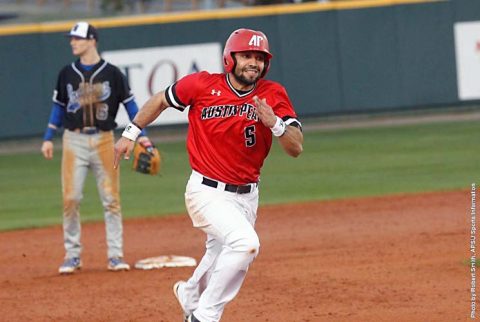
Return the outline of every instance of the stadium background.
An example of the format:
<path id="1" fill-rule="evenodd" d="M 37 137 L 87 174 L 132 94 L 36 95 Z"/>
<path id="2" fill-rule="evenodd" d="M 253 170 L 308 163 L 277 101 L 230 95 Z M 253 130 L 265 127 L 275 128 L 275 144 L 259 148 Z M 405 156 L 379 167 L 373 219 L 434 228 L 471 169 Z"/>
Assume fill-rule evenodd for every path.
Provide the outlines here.
<path id="1" fill-rule="evenodd" d="M 261 29 L 270 37 L 275 60 L 269 76 L 285 85 L 301 116 L 314 116 L 345 113 L 460 105 L 464 103 L 458 96 L 454 33 L 454 23 L 479 19 L 480 3 L 474 0 L 456 1 L 389 1 L 375 0 L 371 1 L 293 4 L 280 6 L 265 6 L 242 9 L 179 13 L 166 15 L 112 18 L 107 20 L 90 20 L 100 28 L 101 36 L 100 48 L 102 52 L 141 48 L 210 43 L 223 44 L 231 30 L 243 26 Z M 3 108 L 4 117 L 9 120 L 0 128 L 0 138 L 41 135 L 49 112 L 50 94 L 58 69 L 71 61 L 71 53 L 62 36 L 72 23 L 71 22 L 0 26 L 0 57 L 3 71 L 0 77 L 3 105 L 16 108 Z M 27 95 L 18 95 L 19 89 Z"/>

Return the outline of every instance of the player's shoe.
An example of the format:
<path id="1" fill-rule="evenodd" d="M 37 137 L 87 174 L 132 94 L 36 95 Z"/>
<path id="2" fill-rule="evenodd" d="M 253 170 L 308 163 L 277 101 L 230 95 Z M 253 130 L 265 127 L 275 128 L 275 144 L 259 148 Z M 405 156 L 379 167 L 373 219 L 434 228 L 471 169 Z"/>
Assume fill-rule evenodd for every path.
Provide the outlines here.
<path id="1" fill-rule="evenodd" d="M 112 257 L 114 258 L 109 258 L 108 263 L 108 270 L 113 271 L 126 271 L 130 270 L 130 268 L 129 264 L 124 261 L 123 258 L 117 257 Z"/>
<path id="2" fill-rule="evenodd" d="M 179 286 L 186 283 L 185 281 L 177 281 L 173 286 L 173 292 L 179 304 L 182 309 L 183 315 L 183 320 L 184 322 L 188 322 L 188 318 L 189 318 L 188 314 L 185 313 L 185 310 L 181 302 L 178 294 L 178 290 Z"/>
<path id="3" fill-rule="evenodd" d="M 191 315 L 189 315 L 185 321 L 186 322 L 202 322 L 196 318 L 192 313 Z"/>
<path id="4" fill-rule="evenodd" d="M 59 268 L 59 270 L 58 270 L 60 274 L 70 274 L 74 273 L 75 270 L 80 269 L 82 265 L 81 261 L 79 257 L 76 257 L 72 258 L 67 258 L 64 262 Z"/>

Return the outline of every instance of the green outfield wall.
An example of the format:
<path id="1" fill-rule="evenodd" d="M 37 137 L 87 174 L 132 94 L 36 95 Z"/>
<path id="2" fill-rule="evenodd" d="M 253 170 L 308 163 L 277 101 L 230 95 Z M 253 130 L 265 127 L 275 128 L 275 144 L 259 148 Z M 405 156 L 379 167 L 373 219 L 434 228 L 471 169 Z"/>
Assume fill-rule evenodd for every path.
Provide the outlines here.
<path id="1" fill-rule="evenodd" d="M 307 116 L 343 113 L 463 104 L 458 94 L 454 30 L 455 22 L 480 20 L 480 0 L 444 1 L 379 1 L 339 3 L 314 3 L 280 6 L 270 6 L 236 10 L 221 10 L 209 12 L 93 20 L 100 33 L 100 52 L 131 49 L 217 42 L 223 44 L 232 30 L 241 27 L 261 29 L 268 35 L 274 57 L 268 78 L 281 82 L 287 89 L 300 116 Z M 63 35 L 74 22 L 63 22 L 0 27 L 0 82 L 2 121 L 0 128 L 0 138 L 42 135 L 51 107 L 52 92 L 59 69 L 72 60 L 69 42 Z"/>

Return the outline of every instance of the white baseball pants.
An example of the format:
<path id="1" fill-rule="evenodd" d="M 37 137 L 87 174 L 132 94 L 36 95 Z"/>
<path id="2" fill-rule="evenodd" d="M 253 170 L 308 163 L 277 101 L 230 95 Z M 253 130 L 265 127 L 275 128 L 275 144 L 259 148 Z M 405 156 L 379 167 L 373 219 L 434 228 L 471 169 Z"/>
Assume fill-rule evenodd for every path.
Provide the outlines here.
<path id="1" fill-rule="evenodd" d="M 220 321 L 225 305 L 237 295 L 245 278 L 249 266 L 258 253 L 260 244 L 254 227 L 258 205 L 258 189 L 256 184 L 251 185 L 253 189 L 250 193 L 240 194 L 224 191 L 225 184 L 220 182 L 216 188 L 202 184 L 203 176 L 194 170 L 188 182 L 185 195 L 186 206 L 194 226 L 204 231 L 207 235 L 206 252 L 193 274 L 186 284 L 182 284 L 178 291 L 179 298 L 188 315 L 192 313 L 202 322 L 216 322 Z"/>

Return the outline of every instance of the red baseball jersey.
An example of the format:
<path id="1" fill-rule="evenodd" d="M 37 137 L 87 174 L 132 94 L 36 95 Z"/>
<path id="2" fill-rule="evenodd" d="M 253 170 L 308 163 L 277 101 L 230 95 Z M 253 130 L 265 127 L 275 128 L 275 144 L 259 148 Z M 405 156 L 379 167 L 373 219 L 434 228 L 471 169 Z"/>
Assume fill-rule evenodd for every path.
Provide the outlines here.
<path id="1" fill-rule="evenodd" d="M 246 92 L 237 91 L 230 83 L 226 74 L 211 74 L 207 72 L 200 72 L 185 76 L 167 88 L 165 93 L 167 100 L 172 107 L 182 111 L 189 107 L 188 117 L 189 121 L 187 140 L 187 147 L 191 168 L 210 178 L 227 183 L 239 185 L 258 182 L 262 165 L 269 152 L 272 142 L 272 133 L 270 129 L 263 125 L 256 114 L 253 97 L 257 96 L 261 99 L 265 98 L 268 105 L 272 107 L 274 113 L 288 124 L 300 125 L 293 107 L 284 87 L 277 83 L 272 81 L 261 79 L 257 82 L 254 88 Z"/>

